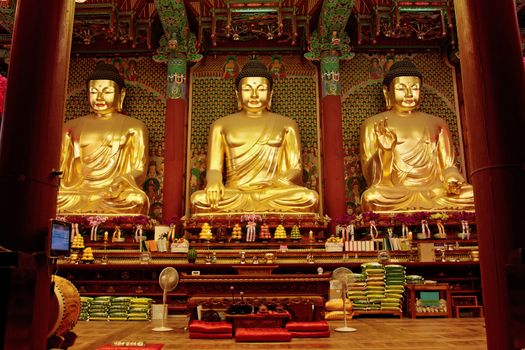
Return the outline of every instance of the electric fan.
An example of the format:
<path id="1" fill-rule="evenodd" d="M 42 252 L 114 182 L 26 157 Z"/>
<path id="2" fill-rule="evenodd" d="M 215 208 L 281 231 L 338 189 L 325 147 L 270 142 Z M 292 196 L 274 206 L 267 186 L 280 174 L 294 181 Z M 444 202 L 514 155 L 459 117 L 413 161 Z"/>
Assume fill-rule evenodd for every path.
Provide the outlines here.
<path id="1" fill-rule="evenodd" d="M 172 267 L 165 267 L 161 272 L 159 276 L 159 284 L 163 291 L 163 310 L 161 326 L 159 327 L 155 327 L 151 330 L 156 331 L 170 331 L 173 329 L 165 325 L 167 318 L 167 293 L 173 291 L 179 283 L 179 275 L 176 269 Z"/>
<path id="2" fill-rule="evenodd" d="M 342 332 L 353 332 L 357 330 L 347 326 L 347 312 L 346 308 L 347 292 L 349 285 L 353 284 L 354 280 L 354 276 L 351 270 L 347 268 L 343 267 L 338 267 L 333 271 L 332 276 L 333 279 L 339 281 L 341 284 L 341 295 L 343 303 L 344 327 L 335 328 L 335 331 Z"/>

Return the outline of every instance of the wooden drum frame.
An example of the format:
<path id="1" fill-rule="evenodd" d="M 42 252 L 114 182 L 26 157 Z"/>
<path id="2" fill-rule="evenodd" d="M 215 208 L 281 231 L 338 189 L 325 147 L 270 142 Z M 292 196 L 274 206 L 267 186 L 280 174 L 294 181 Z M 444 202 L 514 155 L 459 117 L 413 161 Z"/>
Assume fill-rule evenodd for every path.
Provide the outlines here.
<path id="1" fill-rule="evenodd" d="M 49 317 L 49 327 L 48 338 L 54 335 L 59 336 L 63 336 L 75 326 L 79 318 L 81 305 L 80 300 L 80 295 L 76 287 L 68 280 L 59 276 L 54 275 L 52 276 L 54 283 L 54 292 L 51 298 Z"/>

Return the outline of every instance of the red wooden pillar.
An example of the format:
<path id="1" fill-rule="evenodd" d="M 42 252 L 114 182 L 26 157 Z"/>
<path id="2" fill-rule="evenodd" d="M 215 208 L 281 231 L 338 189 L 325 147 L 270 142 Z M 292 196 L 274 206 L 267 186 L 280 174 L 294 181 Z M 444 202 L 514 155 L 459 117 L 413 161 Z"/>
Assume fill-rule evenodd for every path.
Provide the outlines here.
<path id="1" fill-rule="evenodd" d="M 471 176 L 474 187 L 482 282 L 488 350 L 513 349 L 511 313 L 505 270 L 514 250 L 525 247 L 522 218 L 525 199 L 525 178 L 524 174 L 525 154 L 524 132 L 525 108 L 523 101 L 525 94 L 525 76 L 521 52 L 515 4 L 514 0 L 489 1 L 467 0 L 455 0 L 455 6 L 460 53 L 466 117 L 466 125 L 468 129 L 469 154 L 472 168 Z"/>
<path id="2" fill-rule="evenodd" d="M 165 130 L 164 161 L 163 204 L 163 220 L 167 222 L 175 216 L 179 218 L 183 216 L 184 205 L 184 189 L 185 157 L 186 143 L 185 132 L 187 115 L 186 110 L 186 73 L 187 61 L 184 59 L 171 59 L 168 63 L 168 89 L 166 109 Z"/>
<path id="3" fill-rule="evenodd" d="M 11 250 L 35 253 L 40 256 L 36 261 L 36 287 L 33 293 L 34 299 L 24 301 L 29 305 L 35 305 L 32 320 L 20 327 L 10 337 L 18 342 L 5 347 L 15 349 L 45 349 L 47 334 L 50 293 L 50 279 L 47 259 L 42 258 L 45 252 L 49 220 L 56 216 L 57 182 L 52 170 L 58 169 L 62 128 L 64 116 L 73 23 L 74 0 L 40 1 L 19 0 L 17 4 L 5 102 L 5 110 L 0 135 L 0 186 L 2 193 L 0 197 L 0 245 Z"/>
<path id="4" fill-rule="evenodd" d="M 339 74 L 339 58 L 334 56 L 321 57 L 322 95 L 322 105 L 323 169 L 324 197 L 325 213 L 333 219 L 340 218 L 346 214 L 346 196 L 344 174 L 344 156 L 342 123 L 341 104 Z M 329 227 L 333 231 L 334 224 L 333 220 Z"/>

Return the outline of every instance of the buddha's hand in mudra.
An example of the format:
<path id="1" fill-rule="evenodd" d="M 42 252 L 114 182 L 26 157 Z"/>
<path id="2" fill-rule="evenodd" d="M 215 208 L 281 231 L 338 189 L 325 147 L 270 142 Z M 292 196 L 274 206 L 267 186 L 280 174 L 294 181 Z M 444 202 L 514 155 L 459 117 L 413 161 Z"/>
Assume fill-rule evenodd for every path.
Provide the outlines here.
<path id="1" fill-rule="evenodd" d="M 207 185 L 205 189 L 208 202 L 210 204 L 211 208 L 217 208 L 220 200 L 223 198 L 224 194 L 224 185 L 220 182 L 212 182 Z"/>
<path id="2" fill-rule="evenodd" d="M 449 176 L 444 182 L 445 189 L 448 194 L 458 195 L 461 194 L 461 189 L 464 183 L 462 177 L 458 176 Z"/>
<path id="3" fill-rule="evenodd" d="M 392 150 L 392 149 L 396 143 L 397 139 L 395 132 L 388 128 L 387 123 L 388 118 L 386 118 L 374 123 L 374 132 L 379 145 L 382 149 L 387 150 Z"/>

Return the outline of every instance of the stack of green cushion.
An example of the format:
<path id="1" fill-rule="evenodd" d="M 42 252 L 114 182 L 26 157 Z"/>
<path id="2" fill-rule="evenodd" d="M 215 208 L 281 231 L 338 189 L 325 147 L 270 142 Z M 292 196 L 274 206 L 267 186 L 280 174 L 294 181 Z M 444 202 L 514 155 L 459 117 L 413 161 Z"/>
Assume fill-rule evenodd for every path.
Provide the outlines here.
<path id="1" fill-rule="evenodd" d="M 406 277 L 406 283 L 409 284 L 422 284 L 424 283 L 424 279 L 422 276 L 416 275 L 409 275 L 407 276 Z"/>
<path id="2" fill-rule="evenodd" d="M 142 321 L 151 319 L 151 305 L 153 301 L 151 298 L 131 298 L 130 301 L 128 315 L 128 320 L 140 320 Z"/>
<path id="3" fill-rule="evenodd" d="M 107 296 L 100 296 L 94 298 L 91 302 L 89 308 L 89 320 L 108 320 L 108 311 L 111 301 L 111 297 Z"/>
<path id="4" fill-rule="evenodd" d="M 381 302 L 385 297 L 385 271 L 383 265 L 377 262 L 369 262 L 361 265 L 362 269 L 362 274 L 366 276 L 366 287 L 365 291 L 368 302 L 366 305 L 366 310 L 375 311 L 381 309 Z M 364 303 L 361 307 L 365 306 Z"/>
<path id="5" fill-rule="evenodd" d="M 111 321 L 125 321 L 128 319 L 128 315 L 130 304 L 130 297 L 111 297 L 111 303 L 108 310 L 108 319 Z"/>
<path id="6" fill-rule="evenodd" d="M 352 302 L 353 308 L 356 310 L 362 310 L 368 304 L 368 300 L 366 296 L 366 275 L 359 273 L 354 273 L 353 278 L 354 282 L 348 285 L 347 290 L 347 296 Z"/>
<path id="7" fill-rule="evenodd" d="M 79 321 L 85 321 L 89 320 L 89 311 L 90 305 L 93 299 L 92 297 L 81 297 L 80 300 L 81 301 L 81 305 L 79 317 Z"/>
<path id="8" fill-rule="evenodd" d="M 404 293 L 404 287 L 406 283 L 406 278 L 405 267 L 400 265 L 387 265 L 384 267 L 385 271 L 385 298 L 381 302 L 381 310 L 390 311 L 401 311 L 402 307 L 402 301 Z"/>

